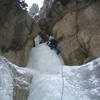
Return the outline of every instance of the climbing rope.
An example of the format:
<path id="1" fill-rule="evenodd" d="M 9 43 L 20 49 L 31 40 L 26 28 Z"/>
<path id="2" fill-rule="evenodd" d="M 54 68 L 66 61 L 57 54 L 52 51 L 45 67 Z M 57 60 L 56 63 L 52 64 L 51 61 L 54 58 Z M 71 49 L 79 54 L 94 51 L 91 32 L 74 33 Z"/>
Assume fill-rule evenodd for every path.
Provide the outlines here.
<path id="1" fill-rule="evenodd" d="M 63 100 L 64 92 L 64 83 L 63 70 L 63 64 L 61 67 L 61 72 L 62 84 L 61 96 L 61 100 Z"/>

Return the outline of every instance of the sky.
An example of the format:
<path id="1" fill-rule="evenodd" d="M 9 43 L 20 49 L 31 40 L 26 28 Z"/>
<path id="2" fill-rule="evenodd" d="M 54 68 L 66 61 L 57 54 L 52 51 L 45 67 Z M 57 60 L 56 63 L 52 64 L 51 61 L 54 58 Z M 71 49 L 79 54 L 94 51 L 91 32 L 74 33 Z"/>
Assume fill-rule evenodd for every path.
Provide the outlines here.
<path id="1" fill-rule="evenodd" d="M 33 5 L 31 4 L 36 3 L 40 6 L 38 7 L 41 8 L 43 4 L 43 1 L 45 0 L 25 0 L 26 4 L 27 3 L 29 7 L 28 9 Z"/>

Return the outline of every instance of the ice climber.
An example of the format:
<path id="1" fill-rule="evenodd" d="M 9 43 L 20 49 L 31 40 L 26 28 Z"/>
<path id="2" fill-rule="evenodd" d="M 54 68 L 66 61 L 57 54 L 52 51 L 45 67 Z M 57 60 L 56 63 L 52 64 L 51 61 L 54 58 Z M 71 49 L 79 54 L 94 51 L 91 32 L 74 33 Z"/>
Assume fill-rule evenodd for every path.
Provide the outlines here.
<path id="1" fill-rule="evenodd" d="M 51 49 L 55 49 L 58 55 L 60 52 L 60 50 L 57 44 L 57 40 L 52 36 L 49 36 L 49 40 L 48 40 L 47 44 Z"/>

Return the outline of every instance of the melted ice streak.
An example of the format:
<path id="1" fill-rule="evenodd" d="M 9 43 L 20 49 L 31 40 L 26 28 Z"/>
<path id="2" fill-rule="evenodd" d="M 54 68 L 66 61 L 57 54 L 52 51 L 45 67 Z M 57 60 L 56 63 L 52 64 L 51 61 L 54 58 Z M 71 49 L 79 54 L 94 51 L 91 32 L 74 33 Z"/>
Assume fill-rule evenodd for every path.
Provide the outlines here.
<path id="1" fill-rule="evenodd" d="M 63 65 L 63 71 L 64 87 L 63 92 L 64 90 L 63 100 L 100 100 L 100 58 L 81 66 L 64 66 L 61 57 L 56 55 L 55 51 L 51 50 L 50 49 L 46 44 L 41 44 L 32 49 L 30 56 L 29 62 L 28 64 L 28 68 L 33 69 L 37 72 L 36 73 L 33 78 L 32 83 L 30 87 L 30 93 L 28 99 L 29 100 L 61 100 L 62 90 L 62 76 L 61 78 L 62 73 L 61 71 Z"/>

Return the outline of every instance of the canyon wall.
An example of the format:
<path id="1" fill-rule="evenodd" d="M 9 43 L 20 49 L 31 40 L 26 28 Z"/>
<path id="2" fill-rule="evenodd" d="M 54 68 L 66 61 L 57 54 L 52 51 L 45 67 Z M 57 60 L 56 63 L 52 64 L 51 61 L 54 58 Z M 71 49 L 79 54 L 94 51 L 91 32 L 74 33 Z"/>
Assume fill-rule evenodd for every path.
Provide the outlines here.
<path id="1" fill-rule="evenodd" d="M 61 55 L 63 56 L 65 63 L 65 64 L 72 65 L 79 65 L 85 63 L 94 59 L 100 57 L 100 5 L 100 0 L 53 0 L 55 1 L 49 0 L 51 1 L 45 0 L 45 2 L 40 14 L 40 24 L 39 22 L 40 27 L 44 32 L 53 33 L 56 39 L 58 40 L 60 49 L 61 51 Z M 47 7 L 49 8 L 46 8 Z"/>
<path id="2" fill-rule="evenodd" d="M 29 16 L 27 11 L 24 9 L 22 9 L 18 1 L 19 0 L 0 0 L 0 9 L 1 7 L 0 12 L 0 55 L 4 56 L 10 61 L 17 65 L 21 66 L 25 66 L 27 62 L 30 50 L 33 44 L 33 37 L 37 34 L 39 29 L 38 26 L 33 19 Z"/>

